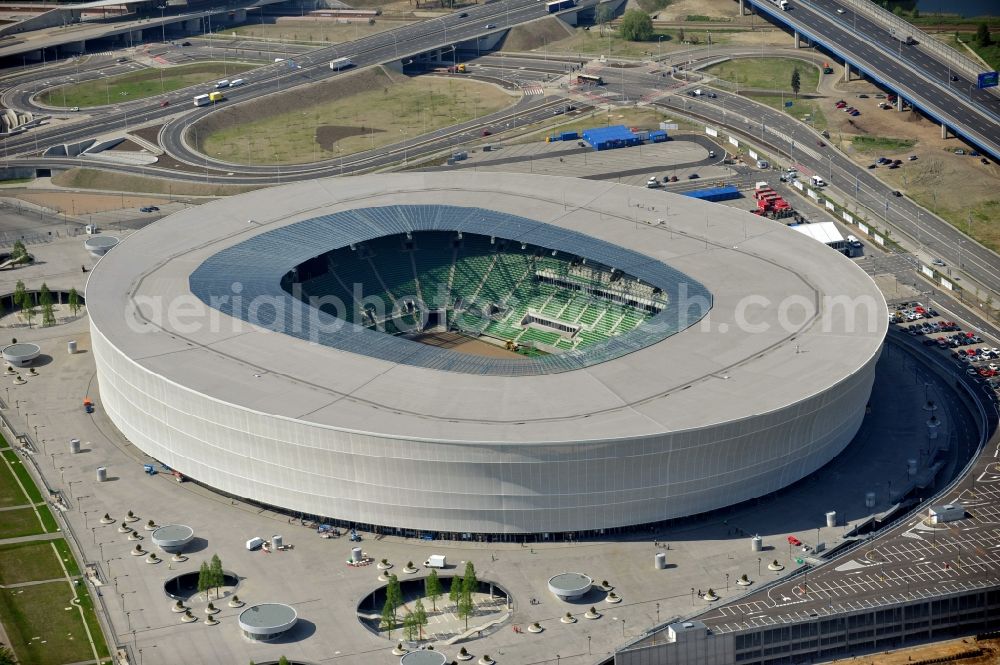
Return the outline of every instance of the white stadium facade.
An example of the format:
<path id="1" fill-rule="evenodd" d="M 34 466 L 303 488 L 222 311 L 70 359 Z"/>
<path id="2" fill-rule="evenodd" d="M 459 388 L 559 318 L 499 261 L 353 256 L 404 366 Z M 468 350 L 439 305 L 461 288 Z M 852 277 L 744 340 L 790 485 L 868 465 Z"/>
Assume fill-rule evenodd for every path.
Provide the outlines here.
<path id="1" fill-rule="evenodd" d="M 258 191 L 178 212 L 130 236 L 100 260 L 89 279 L 87 298 L 102 407 L 121 432 L 142 451 L 190 478 L 234 497 L 346 524 L 439 535 L 599 533 L 703 513 L 778 491 L 828 463 L 852 440 L 864 417 L 887 324 L 885 302 L 870 277 L 842 255 L 782 225 L 735 209 L 655 190 L 570 178 L 454 172 L 377 175 L 319 180 Z"/>

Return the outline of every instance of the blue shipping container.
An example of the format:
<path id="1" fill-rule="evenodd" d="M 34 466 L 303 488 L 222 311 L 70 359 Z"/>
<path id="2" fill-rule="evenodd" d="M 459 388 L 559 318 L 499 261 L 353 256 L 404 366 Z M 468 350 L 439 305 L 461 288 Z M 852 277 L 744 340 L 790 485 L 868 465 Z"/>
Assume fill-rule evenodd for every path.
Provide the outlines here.
<path id="1" fill-rule="evenodd" d="M 654 131 L 649 131 L 649 140 L 654 143 L 665 142 L 667 139 L 667 132 L 662 130 L 658 130 Z"/>
<path id="2" fill-rule="evenodd" d="M 564 141 L 575 140 L 579 138 L 578 132 L 572 131 L 568 131 L 566 132 L 562 132 L 559 136 L 560 140 Z"/>

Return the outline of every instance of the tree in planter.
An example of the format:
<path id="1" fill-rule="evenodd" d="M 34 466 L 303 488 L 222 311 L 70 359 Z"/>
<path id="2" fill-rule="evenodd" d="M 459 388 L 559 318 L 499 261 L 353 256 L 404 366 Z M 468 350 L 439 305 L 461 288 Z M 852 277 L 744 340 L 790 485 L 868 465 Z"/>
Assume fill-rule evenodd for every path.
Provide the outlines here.
<path id="1" fill-rule="evenodd" d="M 31 329 L 32 320 L 36 314 L 33 303 L 31 303 L 31 296 L 27 296 L 28 306 L 22 308 L 22 315 L 28 324 Z"/>
<path id="2" fill-rule="evenodd" d="M 211 574 L 209 564 L 203 561 L 199 569 L 197 584 L 197 589 L 199 593 L 206 593 L 212 587 L 211 580 Z"/>
<path id="3" fill-rule="evenodd" d="M 416 619 L 413 614 L 407 614 L 403 620 L 404 635 L 408 641 L 412 641 L 418 630 Z"/>
<path id="4" fill-rule="evenodd" d="M 478 583 L 473 562 L 467 561 L 465 569 L 465 573 L 462 580 L 462 584 L 461 588 L 463 593 L 471 594 L 476 592 L 478 588 Z"/>
<path id="5" fill-rule="evenodd" d="M 800 90 L 801 84 L 801 80 L 799 71 L 796 66 L 793 70 L 791 77 L 790 85 L 793 92 L 797 97 Z"/>
<path id="6" fill-rule="evenodd" d="M 386 596 L 387 600 L 391 605 L 394 617 L 396 609 L 403 603 L 403 598 L 400 585 L 396 575 L 390 575 L 388 584 L 386 588 Z"/>
<path id="7" fill-rule="evenodd" d="M 422 629 L 428 622 L 427 614 L 421 599 L 418 598 L 415 602 L 413 611 L 410 616 L 414 617 L 415 623 L 418 629 L 419 639 L 423 640 Z"/>
<path id="8" fill-rule="evenodd" d="M 10 258 L 14 263 L 22 263 L 28 261 L 29 255 L 22 241 L 19 240 L 14 243 L 11 253 Z"/>
<path id="9" fill-rule="evenodd" d="M 395 626 L 395 612 L 391 602 L 387 599 L 383 607 L 381 614 L 381 628 L 387 631 L 387 636 L 391 638 L 393 629 Z"/>
<path id="10" fill-rule="evenodd" d="M 290 665 L 290 664 L 286 656 L 282 655 L 279 659 L 278 661 L 278 665 Z"/>
<path id="11" fill-rule="evenodd" d="M 68 306 L 73 316 L 77 315 L 81 308 L 80 297 L 74 286 L 69 292 L 68 297 Z"/>
<path id="12" fill-rule="evenodd" d="M 12 302 L 15 308 L 25 308 L 25 300 L 28 296 L 23 281 L 17 280 L 12 298 Z"/>
<path id="13" fill-rule="evenodd" d="M 450 579 L 449 600 L 457 605 L 458 602 L 461 596 L 463 579 L 457 576 Z"/>
<path id="14" fill-rule="evenodd" d="M 456 613 L 460 619 L 464 619 L 465 623 L 465 629 L 468 629 L 468 620 L 474 611 L 474 605 L 471 593 L 464 589 L 463 589 L 458 601 Z"/>
<path id="15" fill-rule="evenodd" d="M 54 313 L 54 309 L 53 296 L 46 283 L 43 282 L 39 294 L 39 304 L 41 309 L 42 325 L 44 327 L 55 325 L 56 321 Z"/>
<path id="16" fill-rule="evenodd" d="M 436 601 L 442 594 L 442 590 L 440 581 L 435 570 L 432 570 L 431 572 L 425 580 L 425 595 L 432 600 L 432 607 L 435 612 L 436 610 Z"/>
<path id="17" fill-rule="evenodd" d="M 210 575 L 211 587 L 215 589 L 216 593 L 216 597 L 218 597 L 220 588 L 225 585 L 225 575 L 222 566 L 221 560 L 217 554 L 213 554 L 209 568 Z"/>

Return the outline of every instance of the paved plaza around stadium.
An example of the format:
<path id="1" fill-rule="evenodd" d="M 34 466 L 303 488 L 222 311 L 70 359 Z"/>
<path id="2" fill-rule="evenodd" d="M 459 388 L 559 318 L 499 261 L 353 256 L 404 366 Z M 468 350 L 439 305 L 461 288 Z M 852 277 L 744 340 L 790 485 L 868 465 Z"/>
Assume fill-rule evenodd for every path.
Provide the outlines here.
<path id="1" fill-rule="evenodd" d="M 120 642 L 142 650 L 143 663 L 175 663 L 180 652 L 188 662 L 259 662 L 282 655 L 312 663 L 389 664 L 399 661 L 390 651 L 395 642 L 376 636 L 360 623 L 354 609 L 367 595 L 381 586 L 374 566 L 356 568 L 345 565 L 352 545 L 345 537 L 323 540 L 289 514 L 277 513 L 221 495 L 195 483 L 176 483 L 167 472 L 147 477 L 142 464 L 155 462 L 120 435 L 102 407 L 87 323 L 85 318 L 50 329 L 14 329 L 19 341 L 37 342 L 46 356 L 37 376 L 3 394 L 9 417 L 38 440 L 36 459 L 51 487 L 61 489 L 71 509 L 63 514 L 89 562 L 98 565 L 105 579 L 100 591 Z M 913 418 L 928 397 L 940 401 L 945 434 L 960 442 L 966 433 L 950 394 L 897 349 L 887 346 L 877 368 L 871 410 L 854 442 L 829 465 L 788 489 L 761 502 L 684 521 L 662 531 L 634 531 L 606 539 L 530 543 L 429 541 L 363 532 L 361 546 L 374 560 L 390 559 L 399 575 L 407 560 L 418 564 L 417 579 L 427 573 L 420 564 L 431 554 L 444 554 L 460 574 L 467 559 L 475 563 L 479 579 L 494 582 L 511 594 L 514 614 L 493 633 L 452 646 L 437 645 L 452 660 L 462 645 L 478 657 L 487 653 L 502 663 L 561 663 L 589 665 L 657 623 L 693 613 L 710 605 L 692 593 L 713 588 L 724 602 L 743 592 L 735 581 L 745 573 L 758 585 L 794 570 L 799 553 L 789 549 L 785 536 L 792 533 L 809 545 L 818 540 L 832 546 L 855 524 L 889 507 L 890 489 L 906 482 L 905 460 L 921 456 L 923 420 Z M 242 581 L 236 592 L 246 603 L 273 602 L 292 604 L 302 619 L 292 633 L 273 644 L 252 643 L 242 638 L 235 621 L 239 611 L 220 603 L 219 626 L 180 622 L 161 586 L 175 574 L 192 571 L 215 552 Z M 143 522 L 188 524 L 196 531 L 187 562 L 150 564 L 128 554 L 134 543 L 98 519 L 106 512 L 119 521 L 129 509 Z M 83 286 L 86 277 L 77 266 L 92 264 L 77 237 L 31 247 L 39 260 L 31 276 L 65 288 Z M 559 601 L 547 592 L 546 579 L 563 571 L 578 571 L 611 583 L 623 602 L 610 605 L 598 591 L 573 604 Z M 293 549 L 272 554 L 246 551 L 244 543 L 253 536 L 269 537 L 279 533 Z M 455 625 L 448 600 L 442 599 L 431 625 Z M 836 509 L 841 526 L 825 528 L 824 513 Z M 764 552 L 751 552 L 750 536 L 759 533 L 764 539 Z M 81 407 L 84 396 L 97 402 L 96 413 L 86 415 Z M 70 438 L 81 438 L 83 451 L 71 456 L 68 444 Z M 667 569 L 654 570 L 656 552 L 667 554 Z M 94 470 L 105 465 L 110 480 L 97 484 Z M 876 507 L 864 508 L 865 491 L 876 492 Z M 66 343 L 76 339 L 81 352 L 67 356 Z M 593 605 L 603 616 L 593 621 L 582 616 Z M 526 631 L 536 621 L 546 630 L 537 635 Z M 559 621 L 568 611 L 578 618 L 572 625 Z M 780 572 L 766 570 L 773 559 L 785 567 Z M 205 603 L 191 604 L 199 616 Z"/>
<path id="2" fill-rule="evenodd" d="M 184 652 L 187 662 L 260 662 L 284 654 L 307 662 L 388 665 L 399 662 L 390 652 L 394 643 L 370 633 L 354 616 L 357 603 L 380 585 L 375 567 L 353 568 L 346 565 L 352 544 L 345 538 L 324 540 L 292 518 L 221 496 L 191 482 L 178 484 L 168 474 L 144 475 L 142 464 L 152 461 L 122 438 L 101 409 L 85 326 L 80 321 L 60 328 L 20 332 L 22 339 L 38 342 L 53 360 L 25 385 L 11 388 L 12 419 L 23 426 L 25 413 L 46 442 L 38 460 L 50 485 L 62 489 L 72 510 L 64 512 L 89 562 L 101 562 L 101 570 L 112 578 L 100 589 L 121 643 L 143 649 L 143 663 L 170 665 Z M 494 634 L 440 650 L 453 659 L 461 645 L 478 656 L 487 652 L 502 663 L 557 662 L 591 665 L 626 639 L 637 637 L 653 625 L 709 606 L 690 592 L 712 588 L 726 601 L 743 591 L 734 584 L 741 574 L 766 582 L 797 568 L 784 536 L 792 533 L 810 545 L 818 538 L 833 546 L 845 531 L 874 511 L 864 509 L 864 488 L 877 492 L 876 512 L 888 508 L 888 481 L 904 482 L 906 458 L 918 456 L 921 423 L 907 418 L 925 402 L 924 375 L 915 376 L 911 360 L 889 347 L 880 363 L 870 415 L 856 440 L 839 458 L 810 478 L 759 504 L 700 518 L 665 531 L 628 534 L 614 540 L 533 544 L 425 541 L 364 533 L 361 545 L 374 559 L 388 558 L 398 571 L 410 559 L 419 566 L 431 554 L 444 554 L 460 574 L 465 560 L 474 561 L 480 579 L 497 582 L 513 596 L 514 616 Z M 236 592 L 245 603 L 280 602 L 294 605 L 302 621 L 292 634 L 275 644 L 251 643 L 241 637 L 235 621 L 239 611 L 223 606 L 218 626 L 180 623 L 161 584 L 177 573 L 193 571 L 215 552 L 242 581 Z M 135 544 L 99 519 L 106 511 L 119 521 L 130 508 L 144 522 L 189 524 L 196 531 L 188 562 L 151 565 L 127 554 Z M 547 577 L 565 571 L 579 571 L 612 583 L 624 601 L 618 605 L 607 604 L 598 593 L 576 604 L 558 601 L 545 590 Z M 245 551 L 244 542 L 255 534 L 267 538 L 278 533 L 295 549 L 272 554 Z M 752 553 L 749 535 L 737 535 L 736 529 L 763 535 L 765 552 Z M 838 510 L 844 525 L 833 528 L 822 526 L 826 510 Z M 91 417 L 80 408 L 81 395 L 90 395 L 99 406 Z M 67 441 L 75 436 L 82 439 L 84 452 L 70 456 Z M 667 570 L 653 570 L 654 553 L 667 552 Z M 97 485 L 93 469 L 106 465 L 111 480 Z M 64 344 L 76 338 L 83 352 L 67 357 Z M 596 621 L 581 617 L 592 604 L 604 615 Z M 950 392 L 930 386 L 930 395 L 947 403 Z M 537 620 L 546 630 L 540 634 L 528 633 L 527 626 Z M 776 558 L 786 569 L 769 573 L 766 565 Z M 567 610 L 579 618 L 574 625 L 559 622 Z M 843 492 L 846 478 L 851 478 L 851 491 Z M 204 602 L 191 605 L 199 614 Z"/>

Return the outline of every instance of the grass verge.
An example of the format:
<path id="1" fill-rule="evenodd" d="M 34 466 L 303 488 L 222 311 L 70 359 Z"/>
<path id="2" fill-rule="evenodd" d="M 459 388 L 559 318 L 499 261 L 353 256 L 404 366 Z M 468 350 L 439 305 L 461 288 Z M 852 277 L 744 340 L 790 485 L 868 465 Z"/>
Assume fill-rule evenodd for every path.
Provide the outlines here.
<path id="1" fill-rule="evenodd" d="M 58 559 L 49 541 L 0 545 L 0 584 L 7 585 L 30 581 L 58 579 L 63 578 L 63 572 Z"/>
<path id="2" fill-rule="evenodd" d="M 821 100 L 796 99 L 787 97 L 768 95 L 754 95 L 745 95 L 748 98 L 789 114 L 800 120 L 805 120 L 808 114 L 808 122 L 813 125 L 816 130 L 821 131 L 828 129 L 827 121 L 821 106 Z M 792 106 L 787 108 L 784 104 L 792 101 Z"/>
<path id="3" fill-rule="evenodd" d="M 48 525 L 44 528 L 40 523 L 32 507 L 7 510 L 2 512 L 2 520 L 0 520 L 0 539 L 22 537 L 45 533 Z M 47 518 L 52 519 L 51 512 Z M 46 521 L 43 515 L 42 522 Z"/>
<path id="4" fill-rule="evenodd" d="M 343 88 L 349 90 L 355 85 L 355 94 L 324 96 L 337 89 L 336 83 L 324 91 L 316 91 L 316 101 L 309 104 L 308 92 L 261 100 L 261 104 L 245 104 L 211 115 L 201 124 L 195 125 L 198 147 L 211 156 L 235 163 L 270 164 L 307 163 L 373 149 L 468 120 L 511 106 L 518 99 L 492 85 L 458 77 L 420 76 L 393 83 L 383 72 L 375 70 L 344 77 Z"/>
<path id="5" fill-rule="evenodd" d="M 142 99 L 189 86 L 230 77 L 258 66 L 252 63 L 238 62 L 202 62 L 198 63 L 167 68 L 149 68 L 103 79 L 54 88 L 42 94 L 40 100 L 46 105 L 66 108 L 99 106 L 129 100 Z"/>
<path id="6" fill-rule="evenodd" d="M 655 29 L 653 37 L 648 41 L 642 42 L 623 40 L 615 29 L 605 30 L 603 35 L 597 26 L 587 30 L 579 27 L 571 37 L 547 44 L 542 50 L 557 53 L 580 54 L 605 54 L 612 58 L 617 57 L 640 58 L 690 47 L 689 44 L 682 43 L 681 32 L 689 43 L 699 39 L 702 44 L 710 34 L 713 45 L 725 45 L 729 43 L 731 34 L 738 31 L 733 29 L 686 31 L 679 29 Z"/>
<path id="7" fill-rule="evenodd" d="M 0 617 L 10 640 L 12 648 L 20 662 L 38 665 L 54 665 L 93 660 L 93 652 L 77 608 L 73 604 L 73 591 L 65 580 L 0 591 Z M 106 659 L 109 655 L 86 587 L 82 581 L 77 584 L 80 605 L 101 659 Z"/>
<path id="8" fill-rule="evenodd" d="M 219 185 L 212 185 L 137 176 L 132 176 L 92 169 L 73 168 L 53 176 L 52 182 L 57 185 L 71 188 L 135 192 L 180 196 L 229 196 L 254 190 L 260 188 L 255 186 Z"/>
<path id="9" fill-rule="evenodd" d="M 602 111 L 596 111 L 575 117 L 567 115 L 554 116 L 553 118 L 518 128 L 518 133 L 523 135 L 504 141 L 510 144 L 520 144 L 544 141 L 544 137 L 532 133 L 558 126 L 557 132 L 574 131 L 581 132 L 586 129 L 597 127 L 620 124 L 641 129 L 657 129 L 660 122 L 672 117 L 652 108 L 629 108 L 621 109 L 615 108 L 609 113 Z M 674 118 L 671 122 L 676 122 L 682 129 L 689 124 Z M 692 130 L 703 125 L 689 125 Z"/>
<path id="10" fill-rule="evenodd" d="M 858 151 L 863 153 L 884 152 L 892 152 L 903 151 L 913 147 L 918 141 L 911 139 L 870 136 L 855 136 L 851 138 L 853 147 Z"/>
<path id="11" fill-rule="evenodd" d="M 29 503 L 39 503 L 43 501 L 41 494 L 35 484 L 27 470 L 24 468 L 22 463 L 15 452 L 11 450 L 3 450 L 2 454 L 24 487 L 28 494 Z"/>
<path id="12" fill-rule="evenodd" d="M 378 18 L 374 24 L 359 22 L 347 24 L 330 21 L 317 21 L 311 20 L 301 21 L 285 20 L 275 23 L 256 24 L 249 22 L 235 29 L 227 27 L 222 31 L 212 35 L 213 39 L 232 39 L 232 32 L 236 33 L 237 38 L 249 37 L 271 39 L 286 42 L 315 43 L 326 43 L 333 44 L 356 40 L 375 34 L 409 25 L 412 21 L 389 21 Z M 277 48 L 274 53 L 275 57 L 282 55 Z"/>
<path id="13" fill-rule="evenodd" d="M 783 90 L 792 93 L 791 81 L 793 70 L 798 69 L 800 76 L 800 92 L 814 92 L 819 85 L 820 70 L 815 64 L 789 58 L 746 58 L 728 61 L 706 68 L 704 72 L 743 87 Z"/>
<path id="14" fill-rule="evenodd" d="M 0 507 L 7 508 L 5 507 L 27 505 L 28 500 L 18 485 L 16 481 L 15 477 L 5 464 L 0 464 Z"/>

